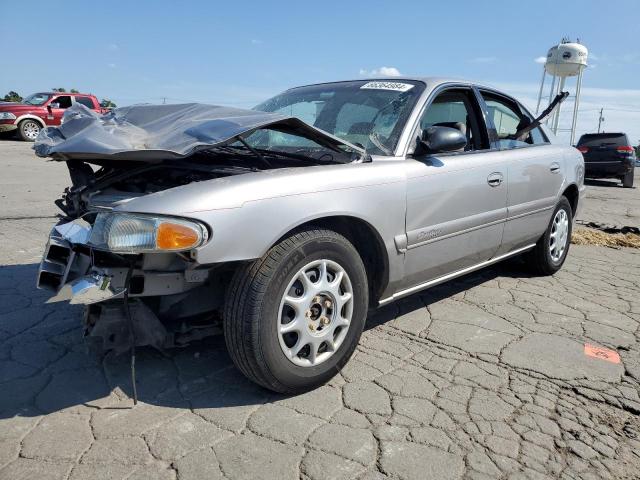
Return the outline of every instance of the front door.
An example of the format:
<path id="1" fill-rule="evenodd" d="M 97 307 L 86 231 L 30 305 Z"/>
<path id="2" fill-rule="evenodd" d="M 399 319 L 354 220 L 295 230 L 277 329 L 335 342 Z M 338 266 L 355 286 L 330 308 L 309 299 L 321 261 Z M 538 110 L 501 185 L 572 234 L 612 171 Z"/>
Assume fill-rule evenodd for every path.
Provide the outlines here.
<path id="1" fill-rule="evenodd" d="M 71 107 L 72 103 L 71 96 L 67 95 L 61 95 L 52 99 L 47 108 L 48 110 L 48 116 L 47 125 L 60 125 L 62 122 L 62 118 L 66 109 Z"/>
<path id="2" fill-rule="evenodd" d="M 420 284 L 490 259 L 500 247 L 507 210 L 507 177 L 506 166 L 500 152 L 491 151 L 486 126 L 474 92 L 468 88 L 452 88 L 439 93 L 426 109 L 420 121 L 420 131 L 430 126 L 446 126 L 459 129 L 467 135 L 467 146 L 461 151 L 444 154 L 418 156 L 407 160 L 407 206 L 406 221 L 405 288 Z"/>

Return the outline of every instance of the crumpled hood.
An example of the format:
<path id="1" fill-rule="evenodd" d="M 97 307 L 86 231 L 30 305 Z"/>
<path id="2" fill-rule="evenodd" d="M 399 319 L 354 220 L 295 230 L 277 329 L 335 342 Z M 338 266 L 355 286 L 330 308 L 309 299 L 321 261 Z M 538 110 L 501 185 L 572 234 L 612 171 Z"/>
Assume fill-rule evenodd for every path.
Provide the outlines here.
<path id="1" fill-rule="evenodd" d="M 185 158 L 200 150 L 235 142 L 238 135 L 246 135 L 263 127 L 298 135 L 308 138 L 330 149 L 337 150 L 342 144 L 363 155 L 364 150 L 310 125 L 297 118 L 280 114 L 193 103 L 172 105 L 141 105 L 117 108 L 104 115 L 100 115 L 77 103 L 65 112 L 62 125 L 43 129 L 35 142 L 34 149 L 38 156 L 62 160 L 80 159 L 89 161 L 102 159 L 115 160 L 155 161 Z"/>

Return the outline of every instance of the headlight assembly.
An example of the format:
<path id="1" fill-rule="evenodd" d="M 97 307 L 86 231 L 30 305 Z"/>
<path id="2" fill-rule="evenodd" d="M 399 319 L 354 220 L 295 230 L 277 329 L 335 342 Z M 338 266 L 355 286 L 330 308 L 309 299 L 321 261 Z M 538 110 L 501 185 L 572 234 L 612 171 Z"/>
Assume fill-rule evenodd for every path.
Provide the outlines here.
<path id="1" fill-rule="evenodd" d="M 200 246 L 208 240 L 208 232 L 205 226 L 197 222 L 182 219 L 138 214 L 116 213 L 98 213 L 93 226 L 89 240 L 89 244 L 97 249 L 126 254 L 169 251 L 183 251 Z"/>
<path id="2" fill-rule="evenodd" d="M 0 120 L 12 120 L 16 119 L 16 115 L 10 112 L 0 112 Z"/>

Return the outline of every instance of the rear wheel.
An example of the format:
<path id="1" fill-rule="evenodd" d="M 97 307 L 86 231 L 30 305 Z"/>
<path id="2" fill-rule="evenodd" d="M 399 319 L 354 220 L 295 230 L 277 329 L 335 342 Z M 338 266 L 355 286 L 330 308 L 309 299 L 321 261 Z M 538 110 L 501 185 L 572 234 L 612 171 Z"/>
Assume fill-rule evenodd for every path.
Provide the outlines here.
<path id="1" fill-rule="evenodd" d="M 229 353 L 235 364 L 249 379 L 273 391 L 284 393 L 297 393 L 317 387 L 332 378 L 350 358 L 357 345 L 366 319 L 368 304 L 367 280 L 364 265 L 353 245 L 344 237 L 330 230 L 310 229 L 298 232 L 281 241 L 260 259 L 238 270 L 229 286 L 225 307 L 224 324 L 225 339 Z"/>
<path id="2" fill-rule="evenodd" d="M 634 170 L 632 170 L 629 172 L 621 178 L 623 188 L 632 188 L 634 183 Z"/>
<path id="3" fill-rule="evenodd" d="M 35 141 L 41 129 L 41 124 L 34 120 L 31 119 L 27 119 L 20 122 L 18 126 L 18 134 L 21 140 L 31 142 Z"/>
<path id="4" fill-rule="evenodd" d="M 562 266 L 566 258 L 569 249 L 572 227 L 572 211 L 571 206 L 567 198 L 563 196 L 556 206 L 550 222 L 547 229 L 542 237 L 538 241 L 535 247 L 525 255 L 525 260 L 530 269 L 535 273 L 541 275 L 551 275 L 559 270 Z"/>

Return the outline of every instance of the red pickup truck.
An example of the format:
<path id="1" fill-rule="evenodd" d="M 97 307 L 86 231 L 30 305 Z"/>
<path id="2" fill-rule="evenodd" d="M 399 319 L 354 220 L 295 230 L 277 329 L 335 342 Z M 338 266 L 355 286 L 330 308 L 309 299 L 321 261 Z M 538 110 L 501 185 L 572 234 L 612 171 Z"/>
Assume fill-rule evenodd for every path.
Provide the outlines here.
<path id="1" fill-rule="evenodd" d="M 41 129 L 47 126 L 53 126 L 60 125 L 64 111 L 75 103 L 79 103 L 99 113 L 106 113 L 107 109 L 102 108 L 96 97 L 89 94 L 53 92 L 39 92 L 24 98 L 21 103 L 9 102 L 0 102 L 0 132 L 16 130 L 20 138 L 25 141 L 34 141 Z"/>

